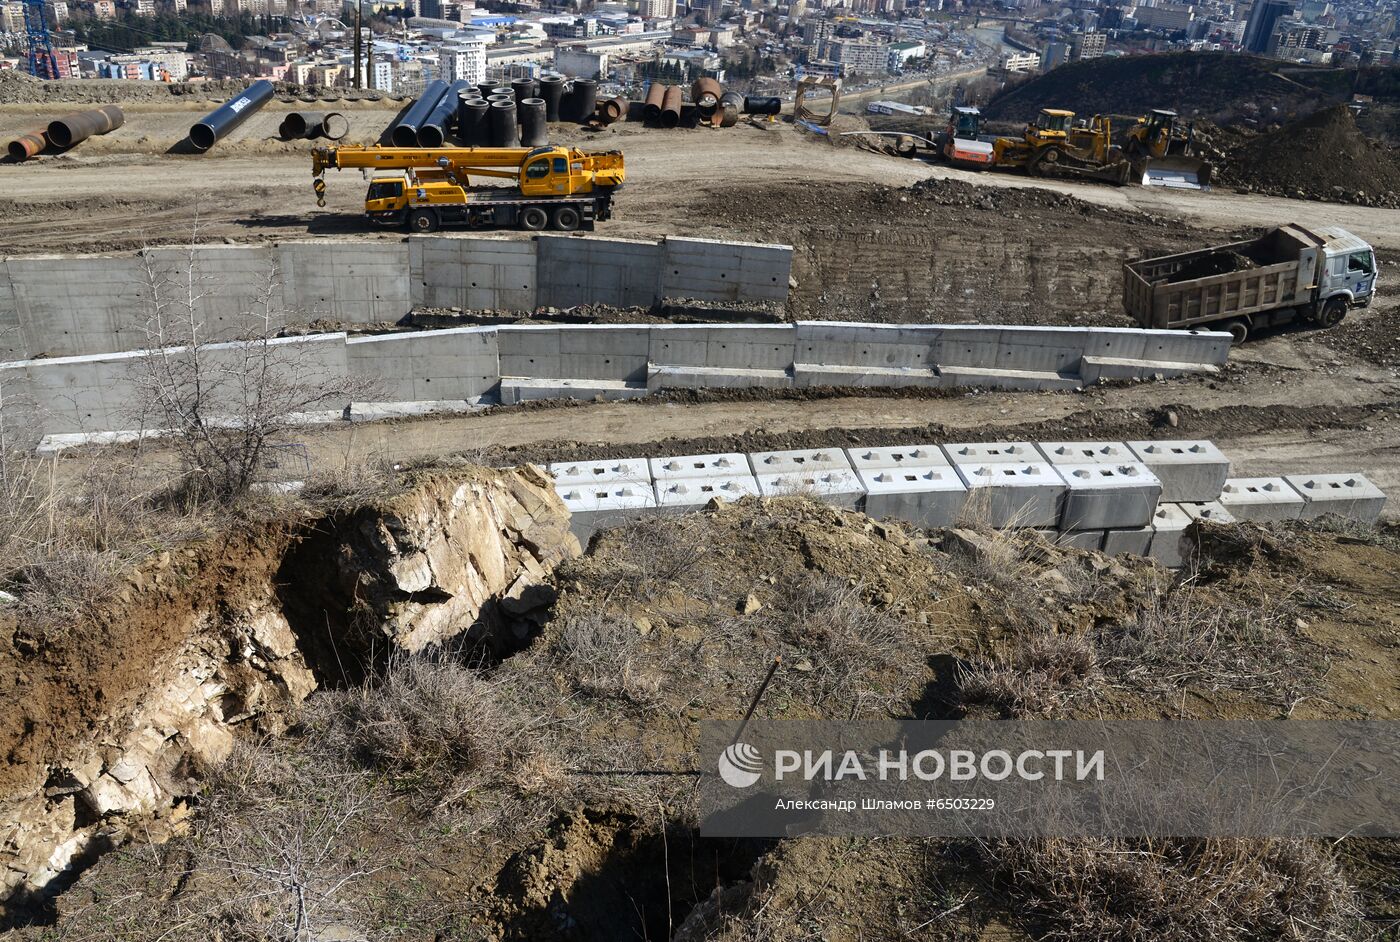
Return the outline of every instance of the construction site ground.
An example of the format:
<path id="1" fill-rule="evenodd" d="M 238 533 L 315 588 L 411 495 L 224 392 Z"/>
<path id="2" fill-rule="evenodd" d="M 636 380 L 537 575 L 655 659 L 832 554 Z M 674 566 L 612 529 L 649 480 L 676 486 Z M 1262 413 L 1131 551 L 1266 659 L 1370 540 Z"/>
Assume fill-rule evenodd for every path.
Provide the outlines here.
<path id="1" fill-rule="evenodd" d="M 794 244 L 796 286 L 787 316 L 850 320 L 1130 325 L 1117 303 L 1119 265 L 1128 253 L 1187 249 L 1285 221 L 1344 224 L 1380 249 L 1382 299 L 1400 249 L 1400 211 L 1211 191 L 1187 192 L 1032 179 L 1005 173 L 975 173 L 892 157 L 804 133 L 786 123 L 746 122 L 725 131 L 662 131 L 624 123 L 598 133 L 556 125 L 556 141 L 590 149 L 623 148 L 629 175 L 614 220 L 599 227 L 599 236 L 656 237 L 672 234 L 782 241 Z M 1400 490 L 1400 426 L 1395 422 L 1400 354 L 1391 301 L 1383 300 L 1330 331 L 1295 329 L 1273 332 L 1235 351 L 1225 375 L 1071 393 L 776 395 L 766 392 L 630 403 L 576 403 L 310 431 L 303 437 L 318 464 L 377 454 L 399 461 L 461 451 L 541 460 L 555 456 L 794 446 L 815 441 L 897 442 L 945 436 L 952 439 L 1198 437 L 1215 439 L 1244 472 L 1365 470 L 1384 488 Z M 127 251 L 148 243 L 183 242 L 197 223 L 199 240 L 244 242 L 313 237 L 401 239 L 400 232 L 367 232 L 358 210 L 364 186 L 359 174 L 329 172 L 327 209 L 313 205 L 307 142 L 281 143 L 272 138 L 288 105 L 271 105 L 204 157 L 170 153 L 209 102 L 179 99 L 131 105 L 124 128 L 63 155 L 8 167 L 0 250 L 7 253 Z M 352 119 L 349 140 L 371 141 L 395 117 L 397 102 L 335 102 Z M 55 106 L 0 104 L 0 126 L 7 130 L 28 128 Z"/>

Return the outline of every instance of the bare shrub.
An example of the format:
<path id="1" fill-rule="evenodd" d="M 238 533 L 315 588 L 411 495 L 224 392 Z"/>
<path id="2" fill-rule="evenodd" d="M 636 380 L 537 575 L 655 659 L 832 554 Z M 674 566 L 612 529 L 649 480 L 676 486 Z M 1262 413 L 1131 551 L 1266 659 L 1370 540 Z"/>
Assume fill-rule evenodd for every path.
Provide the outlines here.
<path id="1" fill-rule="evenodd" d="M 957 675 L 956 684 L 959 705 L 965 708 L 981 706 L 992 708 L 1004 717 L 1049 717 L 1089 686 L 1099 673 L 1098 656 L 1092 644 L 1082 635 L 1061 635 L 1043 631 L 1018 638 L 996 656 L 972 659 Z"/>
<path id="2" fill-rule="evenodd" d="M 1296 617 L 1282 598 L 1264 605 L 1230 604 L 1205 600 L 1200 590 L 1188 587 L 1161 598 L 1125 623 L 1100 629 L 1096 639 L 1105 673 L 1115 682 L 1138 689 L 1156 690 L 1192 687 L 1253 693 L 1288 700 L 1314 687 L 1327 666 L 1320 650 L 1296 631 Z"/>
<path id="3" fill-rule="evenodd" d="M 647 670 L 644 665 L 655 661 L 644 649 L 643 639 L 633 622 L 594 611 L 568 617 L 561 624 L 550 657 L 551 666 L 564 677 L 576 693 L 587 698 L 621 700 L 640 706 L 654 705 L 660 702 L 662 676 L 654 670 Z"/>
<path id="4" fill-rule="evenodd" d="M 607 537 L 615 550 L 610 554 L 606 593 L 648 602 L 678 587 L 684 587 L 691 591 L 703 591 L 705 567 L 703 563 L 712 550 L 709 544 L 709 529 L 703 522 L 689 515 L 677 516 L 651 513 L 631 521 L 613 530 Z"/>
<path id="5" fill-rule="evenodd" d="M 1287 939 L 1338 942 L 1366 937 L 1357 898 L 1329 849 L 1312 841 L 1221 839 L 1190 840 L 1057 839 L 1006 841 L 981 845 L 981 856 L 1018 904 L 1016 909 L 1037 938 L 1113 942 L 1228 942 L 1232 940 Z"/>

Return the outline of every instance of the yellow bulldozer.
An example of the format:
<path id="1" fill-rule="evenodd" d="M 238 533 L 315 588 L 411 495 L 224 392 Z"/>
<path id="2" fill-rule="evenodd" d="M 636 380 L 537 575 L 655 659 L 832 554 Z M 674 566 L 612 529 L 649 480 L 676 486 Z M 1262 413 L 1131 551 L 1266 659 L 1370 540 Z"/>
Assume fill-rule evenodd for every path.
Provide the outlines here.
<path id="1" fill-rule="evenodd" d="M 1131 180 L 1132 166 L 1121 148 L 1113 143 L 1111 118 L 1097 114 L 1090 120 L 1077 122 L 1074 112 L 1057 109 L 1042 109 L 1020 138 L 1002 137 L 993 142 L 994 165 L 999 168 L 1021 169 L 1032 175 L 1102 180 L 1121 185 Z"/>
<path id="2" fill-rule="evenodd" d="M 1145 116 L 1129 118 L 1133 123 L 1128 129 L 1123 147 L 1128 160 L 1132 163 L 1134 176 L 1145 185 L 1192 189 L 1199 189 L 1209 184 L 1213 166 L 1198 155 L 1194 125 L 1181 123 L 1178 113 L 1169 110 L 1155 109 Z"/>

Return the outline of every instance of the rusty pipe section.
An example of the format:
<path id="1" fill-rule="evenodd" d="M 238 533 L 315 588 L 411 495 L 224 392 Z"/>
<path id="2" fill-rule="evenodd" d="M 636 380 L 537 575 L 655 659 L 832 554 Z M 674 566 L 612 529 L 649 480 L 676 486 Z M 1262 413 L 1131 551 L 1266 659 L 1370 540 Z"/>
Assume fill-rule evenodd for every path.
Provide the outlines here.
<path id="1" fill-rule="evenodd" d="M 47 128 L 40 128 L 24 133 L 9 141 L 7 147 L 9 157 L 16 162 L 21 162 L 37 155 L 48 146 Z"/>
<path id="2" fill-rule="evenodd" d="M 601 102 L 597 106 L 595 119 L 600 126 L 607 126 L 627 116 L 629 105 L 628 99 L 622 96 L 614 98 Z"/>
<path id="3" fill-rule="evenodd" d="M 680 122 L 682 102 L 682 93 L 680 88 L 676 86 L 667 86 L 664 92 L 662 108 L 659 119 L 661 125 L 666 128 L 676 128 Z"/>
<path id="4" fill-rule="evenodd" d="M 121 127 L 124 122 L 124 115 L 121 108 L 115 105 L 108 105 L 97 109 L 74 113 L 53 121 L 47 127 L 47 139 L 55 146 L 61 148 L 69 148 L 92 136 L 106 134 Z"/>
<path id="5" fill-rule="evenodd" d="M 657 121 L 660 117 L 666 85 L 658 82 L 651 82 L 647 89 L 644 101 L 643 117 L 646 121 Z"/>
<path id="6" fill-rule="evenodd" d="M 692 83 L 691 94 L 692 101 L 703 115 L 710 115 L 718 106 L 722 92 L 719 84 L 714 78 L 706 76 L 697 79 Z"/>

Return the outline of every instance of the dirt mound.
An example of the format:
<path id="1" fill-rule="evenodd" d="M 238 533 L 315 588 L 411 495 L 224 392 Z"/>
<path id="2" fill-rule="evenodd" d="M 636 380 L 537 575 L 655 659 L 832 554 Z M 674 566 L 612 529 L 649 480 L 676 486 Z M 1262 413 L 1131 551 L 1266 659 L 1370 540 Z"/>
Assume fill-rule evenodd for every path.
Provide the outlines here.
<path id="1" fill-rule="evenodd" d="M 1239 146 L 1230 155 L 1224 170 L 1225 180 L 1245 189 L 1275 195 L 1388 207 L 1400 206 L 1400 163 L 1392 147 L 1368 140 L 1357 127 L 1351 110 L 1342 104 L 1318 112 Z"/>
<path id="2" fill-rule="evenodd" d="M 1252 269 L 1257 265 L 1252 259 L 1233 251 L 1223 251 L 1204 256 L 1188 263 L 1167 279 L 1173 283 Z"/>

